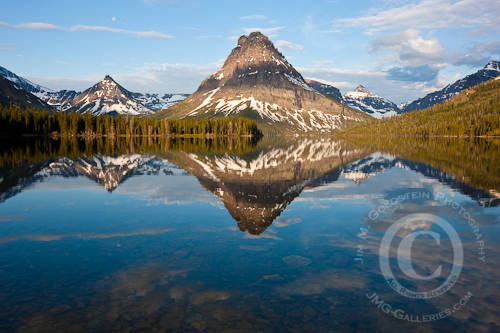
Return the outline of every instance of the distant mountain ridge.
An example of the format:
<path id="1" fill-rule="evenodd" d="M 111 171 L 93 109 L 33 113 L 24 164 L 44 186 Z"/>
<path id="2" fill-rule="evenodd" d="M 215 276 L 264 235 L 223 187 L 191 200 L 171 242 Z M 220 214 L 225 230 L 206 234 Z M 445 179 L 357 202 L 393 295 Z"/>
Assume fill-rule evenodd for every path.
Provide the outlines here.
<path id="1" fill-rule="evenodd" d="M 35 83 L 16 74 L 12 72 L 1 66 L 0 67 L 0 76 L 5 78 L 13 82 L 20 87 L 26 91 L 34 95 L 51 106 L 58 108 L 66 104 L 79 94 L 79 92 L 72 90 L 67 90 L 55 91 Z M 64 108 L 59 110 L 64 111 Z"/>
<path id="2" fill-rule="evenodd" d="M 325 81 L 316 79 L 308 79 L 306 78 L 305 80 L 308 85 L 312 88 L 321 93 L 332 97 L 336 99 L 337 101 L 342 102 L 343 102 L 343 98 L 341 93 L 340 90 L 329 83 Z"/>
<path id="3" fill-rule="evenodd" d="M 94 115 L 110 113 L 131 114 L 142 114 L 151 113 L 156 111 L 173 105 L 184 99 L 189 94 L 169 94 L 143 93 L 131 92 L 119 85 L 123 95 L 132 100 L 127 103 L 122 97 L 117 99 L 114 105 L 109 101 L 115 98 L 108 95 L 106 98 L 108 102 L 100 101 L 98 107 L 94 110 L 95 105 L 90 102 L 84 106 L 85 103 L 80 104 L 74 100 L 84 93 L 73 90 L 65 90 L 55 91 L 30 81 L 0 66 L 0 77 L 4 77 L 26 91 L 34 95 L 44 102 L 53 107 L 59 111 L 70 111 L 85 112 L 90 110 Z M 93 89 L 96 85 L 86 90 Z M 114 110 L 112 105 L 117 106 Z M 122 103 L 118 102 L 121 98 Z"/>
<path id="4" fill-rule="evenodd" d="M 186 98 L 190 94 L 169 94 L 145 93 L 141 93 L 131 92 L 131 96 L 136 100 L 146 107 L 151 110 L 156 111 L 169 107 L 181 101 Z"/>
<path id="5" fill-rule="evenodd" d="M 367 113 L 373 117 L 379 119 L 385 117 L 389 117 L 397 115 L 401 112 L 397 105 L 391 101 L 385 98 L 378 96 L 367 89 L 364 86 L 360 85 L 355 88 L 355 91 L 344 93 L 344 100 L 346 104 L 352 107 L 360 110 Z"/>
<path id="6" fill-rule="evenodd" d="M 500 61 L 489 61 L 484 68 L 459 80 L 458 80 L 453 83 L 448 85 L 442 89 L 431 93 L 423 97 L 403 106 L 402 112 L 408 112 L 416 110 L 421 110 L 442 102 L 452 97 L 462 91 L 487 81 L 500 75 Z"/>
<path id="7" fill-rule="evenodd" d="M 164 118 L 174 119 L 195 118 L 226 117 L 232 115 L 241 115 L 258 120 L 274 128 L 281 128 L 294 131 L 308 132 L 313 131 L 331 131 L 343 126 L 347 120 L 358 121 L 366 119 L 366 115 L 356 110 L 345 108 L 336 100 L 325 96 L 309 86 L 301 75 L 274 46 L 272 42 L 260 32 L 253 32 L 247 36 L 240 36 L 237 45 L 232 51 L 219 71 L 203 80 L 196 92 L 174 106 L 160 112 L 154 116 L 159 119 Z"/>
<path id="8" fill-rule="evenodd" d="M 13 105 L 22 106 L 20 107 L 29 108 L 34 107 L 39 109 L 48 110 L 52 110 L 52 107 L 31 93 L 25 90 L 21 87 L 12 81 L 0 76 L 0 105 L 6 106 Z"/>
<path id="9" fill-rule="evenodd" d="M 386 98 L 380 97 L 368 90 L 364 86 L 360 85 L 352 92 L 348 92 L 343 96 L 338 88 L 335 87 L 330 83 L 326 81 L 315 79 L 306 79 L 306 83 L 317 91 L 321 93 L 332 97 L 350 107 L 362 111 L 375 118 L 390 117 L 402 113 L 398 106 Z"/>

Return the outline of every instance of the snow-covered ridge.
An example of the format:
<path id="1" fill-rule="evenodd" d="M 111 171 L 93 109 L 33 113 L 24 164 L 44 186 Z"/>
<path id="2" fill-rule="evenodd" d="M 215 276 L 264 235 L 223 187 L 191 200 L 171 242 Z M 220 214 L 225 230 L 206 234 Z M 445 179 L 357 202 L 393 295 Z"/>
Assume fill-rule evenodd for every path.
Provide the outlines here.
<path id="1" fill-rule="evenodd" d="M 338 142 L 333 142 L 330 140 L 319 140 L 305 139 L 298 143 L 284 148 L 273 148 L 269 150 L 260 152 L 259 155 L 251 160 L 245 160 L 235 155 L 227 154 L 213 157 L 190 154 L 189 157 L 198 164 L 202 166 L 209 178 L 216 178 L 217 173 L 234 173 L 241 176 L 246 175 L 252 176 L 257 172 L 278 167 L 282 165 L 289 164 L 293 165 L 299 162 L 304 163 L 321 161 L 330 158 L 341 157 L 345 157 L 359 152 L 355 150 L 346 153 L 343 146 Z"/>
<path id="2" fill-rule="evenodd" d="M 273 104 L 256 99 L 254 96 L 244 97 L 240 95 L 233 98 L 217 98 L 217 93 L 220 88 L 217 88 L 204 94 L 206 97 L 199 105 L 186 115 L 186 117 L 194 116 L 209 112 L 220 113 L 225 116 L 236 115 L 240 112 L 247 109 L 251 109 L 256 111 L 261 119 L 269 121 L 273 123 L 286 123 L 297 127 L 303 132 L 317 131 L 328 132 L 341 127 L 345 120 L 358 120 L 346 115 L 328 113 L 317 110 L 306 110 L 300 109 L 290 110 L 273 103 Z"/>
<path id="3" fill-rule="evenodd" d="M 497 77 L 500 73 L 500 61 L 490 61 L 481 69 L 476 72 L 445 86 L 443 89 L 430 93 L 423 97 L 409 103 L 404 107 L 403 112 L 407 112 L 417 110 L 422 110 L 444 101 L 454 96 L 464 90 Z"/>
<path id="4" fill-rule="evenodd" d="M 138 114 L 149 113 L 163 109 L 173 105 L 185 99 L 188 95 L 184 94 L 159 94 L 139 93 L 131 92 L 123 88 L 110 78 L 107 77 L 96 85 L 100 85 L 100 91 L 96 92 L 96 97 L 104 99 L 97 102 L 86 99 L 83 108 L 80 112 L 85 112 L 89 110 L 94 114 L 103 114 L 111 112 L 115 112 L 125 114 Z M 56 91 L 32 82 L 0 66 L 0 75 L 11 81 L 20 87 L 36 96 L 59 111 L 67 111 L 73 107 L 72 102 L 83 93 L 72 90 L 64 90 Z M 117 89 L 117 85 L 120 91 L 117 96 L 121 101 L 117 102 L 112 95 Z M 130 98 L 130 102 L 123 101 Z"/>
<path id="5" fill-rule="evenodd" d="M 486 70 L 492 70 L 500 72 L 500 61 L 491 61 L 483 68 Z"/>
<path id="6" fill-rule="evenodd" d="M 153 113 L 153 111 L 143 105 L 133 98 L 133 94 L 115 82 L 110 76 L 106 76 L 103 80 L 80 94 L 71 102 L 71 110 L 82 113 L 86 113 L 88 112 L 94 115 L 98 115 L 112 113 L 136 115 Z"/>
<path id="7" fill-rule="evenodd" d="M 135 175 L 141 175 L 150 174 L 157 175 L 161 173 L 166 174 L 179 174 L 185 172 L 172 164 L 158 159 L 153 156 L 137 154 L 117 156 L 116 157 L 97 155 L 90 158 L 85 157 L 76 159 L 62 158 L 50 164 L 35 174 L 34 178 L 43 178 L 51 176 L 56 176 L 71 177 L 84 176 L 93 180 L 104 187 L 108 191 L 112 191 L 118 187 L 126 178 Z"/>
<path id="8" fill-rule="evenodd" d="M 368 114 L 375 118 L 391 117 L 396 115 L 401 112 L 399 108 L 396 104 L 385 98 L 378 96 L 367 89 L 360 84 L 354 91 L 346 93 L 344 96 L 344 102 L 351 107 L 355 108 Z"/>
<path id="9" fill-rule="evenodd" d="M 368 97 L 378 97 L 377 95 L 367 89 L 363 86 L 362 85 L 358 85 L 355 89 L 354 91 L 348 92 L 344 94 L 344 97 L 347 97 L 355 99 L 362 99 Z"/>

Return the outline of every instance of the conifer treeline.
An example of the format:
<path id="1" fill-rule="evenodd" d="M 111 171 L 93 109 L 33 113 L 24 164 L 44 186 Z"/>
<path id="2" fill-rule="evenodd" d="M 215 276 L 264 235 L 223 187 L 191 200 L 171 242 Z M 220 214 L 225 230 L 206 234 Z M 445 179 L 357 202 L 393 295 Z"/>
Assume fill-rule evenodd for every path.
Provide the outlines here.
<path id="1" fill-rule="evenodd" d="M 55 112 L 51 113 L 34 108 L 23 109 L 15 106 L 0 106 L 0 133 L 14 135 L 48 135 L 97 137 L 102 136 L 122 136 L 126 137 L 141 136 L 186 136 L 249 136 L 258 137 L 262 135 L 256 124 L 253 120 L 242 118 L 216 118 L 212 119 L 160 120 L 119 115 L 113 116 L 107 115 L 93 116 L 89 114 Z"/>
<path id="2" fill-rule="evenodd" d="M 410 112 L 397 116 L 381 119 L 375 119 L 355 125 L 341 134 L 343 135 L 386 136 L 422 137 L 445 136 L 461 136 L 465 137 L 484 136 L 500 136 L 500 80 L 494 79 L 465 90 L 448 100 L 423 110 Z"/>
<path id="3" fill-rule="evenodd" d="M 95 155 L 116 156 L 135 154 L 157 154 L 175 151 L 181 151 L 193 153 L 216 154 L 228 153 L 238 155 L 250 153 L 255 149 L 258 139 L 253 137 L 240 137 L 224 136 L 211 138 L 191 137 L 132 137 L 128 138 L 110 137 L 79 138 L 75 136 L 66 136 L 58 139 L 44 138 L 17 138 L 7 141 L 3 140 L 0 149 L 0 169 L 3 167 L 10 168 L 28 164 L 56 160 L 60 158 L 79 158 L 84 156 L 91 157 Z"/>
<path id="4" fill-rule="evenodd" d="M 403 139 L 379 136 L 353 136 L 344 136 L 343 140 L 360 148 L 367 149 L 372 152 L 379 152 L 397 156 L 404 159 L 424 163 L 441 170 L 451 175 L 457 180 L 488 192 L 491 190 L 500 191 L 500 139 L 490 138 L 459 138 L 455 137 L 439 138 L 408 137 Z"/>

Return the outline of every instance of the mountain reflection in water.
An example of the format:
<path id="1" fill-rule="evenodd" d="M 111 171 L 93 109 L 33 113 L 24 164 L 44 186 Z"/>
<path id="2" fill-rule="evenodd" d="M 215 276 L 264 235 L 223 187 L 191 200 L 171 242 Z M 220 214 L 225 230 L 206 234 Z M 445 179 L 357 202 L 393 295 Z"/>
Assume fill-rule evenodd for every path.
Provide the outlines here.
<path id="1" fill-rule="evenodd" d="M 407 143 L 405 150 L 384 143 L 384 147 L 313 137 L 288 139 L 264 138 L 260 141 L 239 140 L 218 142 L 199 140 L 116 142 L 43 142 L 6 146 L 0 156 L 0 331 L 52 332 L 57 331 L 161 331 L 311 332 L 436 331 L 442 332 L 495 331 L 500 330 L 499 247 L 500 186 L 497 173 L 485 180 L 481 170 L 498 171 L 498 146 L 495 142 L 457 144 L 478 165 L 457 162 L 456 153 L 444 154 L 442 147 L 450 144 L 428 143 L 426 154 L 418 153 L 425 143 Z M 444 296 L 428 300 L 409 300 L 392 291 L 379 270 L 378 251 L 385 232 L 400 218 L 421 211 L 445 218 L 459 233 L 464 251 L 463 270 L 456 284 Z M 415 239 L 412 261 L 417 272 L 426 275 L 443 265 L 443 276 L 450 271 L 450 244 L 442 234 L 439 247 L 431 237 Z M 436 313 L 456 303 L 467 292 L 474 294 L 471 302 L 445 319 L 421 324 L 395 319 L 371 304 L 366 295 L 376 293 L 380 298 L 406 313 Z M 487 264 L 478 260 L 477 239 L 462 216 L 439 197 L 440 193 L 460 204 L 475 218 L 486 243 Z M 403 237 L 415 230 L 439 232 L 436 224 L 429 221 L 403 227 L 396 236 Z M 375 220 L 370 217 L 371 211 L 407 194 L 415 196 L 388 209 Z M 410 288 L 416 283 L 398 273 L 397 278 Z M 426 281 L 420 286 L 431 289 L 439 280 Z"/>
<path id="2" fill-rule="evenodd" d="M 236 221 L 240 230 L 257 235 L 262 233 L 304 189 L 309 189 L 335 182 L 342 175 L 358 184 L 380 172 L 396 167 L 415 171 L 428 178 L 435 179 L 468 196 L 483 206 L 497 206 L 500 202 L 500 196 L 495 188 L 488 192 L 459 181 L 449 174 L 424 163 L 406 160 L 391 155 L 373 154 L 367 149 L 343 142 L 329 139 L 317 139 L 308 138 L 280 143 L 266 139 L 257 146 L 245 144 L 245 149 L 235 149 L 240 153 L 213 151 L 205 149 L 201 151 L 180 149 L 178 144 L 174 150 L 169 146 L 147 146 L 146 152 L 141 153 L 141 145 L 133 153 L 111 156 L 102 155 L 99 151 L 85 150 L 80 158 L 57 157 L 10 168 L 4 168 L 0 185 L 0 202 L 5 200 L 38 182 L 42 182 L 50 177 L 86 177 L 103 186 L 107 191 L 112 192 L 130 177 L 145 175 L 167 175 L 186 172 L 197 178 L 202 187 L 220 199 L 227 210 Z"/>

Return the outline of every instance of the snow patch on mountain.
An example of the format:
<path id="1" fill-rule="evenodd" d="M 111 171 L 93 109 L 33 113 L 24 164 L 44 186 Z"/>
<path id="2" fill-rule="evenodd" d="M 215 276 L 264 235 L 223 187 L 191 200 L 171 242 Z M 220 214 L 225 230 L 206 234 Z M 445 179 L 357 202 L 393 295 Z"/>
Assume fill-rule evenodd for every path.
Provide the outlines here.
<path id="1" fill-rule="evenodd" d="M 344 94 L 344 102 L 349 106 L 357 109 L 369 114 L 371 116 L 378 119 L 386 117 L 391 117 L 397 115 L 401 112 L 397 105 L 386 98 L 380 97 L 370 91 L 360 84 L 354 91 Z"/>
<path id="2" fill-rule="evenodd" d="M 75 97 L 80 93 L 73 90 L 67 90 L 55 91 L 35 83 L 16 74 L 10 71 L 5 68 L 0 66 L 0 76 L 1 76 L 11 81 L 17 85 L 21 88 L 29 92 L 48 104 L 49 105 L 55 107 L 59 110 L 65 111 L 69 108 L 68 103 Z"/>
<path id="3" fill-rule="evenodd" d="M 112 113 L 135 115 L 140 115 L 149 114 L 153 112 L 152 110 L 143 105 L 134 98 L 134 94 L 124 88 L 113 80 L 110 76 L 106 76 L 104 79 L 75 97 L 71 104 L 70 110 L 76 112 L 85 113 L 89 112 L 93 115 L 99 115 Z"/>
<path id="4" fill-rule="evenodd" d="M 464 90 L 497 77 L 500 73 L 500 61 L 491 61 L 483 68 L 476 72 L 456 81 L 452 84 L 447 85 L 443 89 L 427 94 L 427 95 L 408 104 L 404 107 L 403 112 L 407 112 L 417 110 L 421 110 L 442 102 L 454 96 Z"/>

